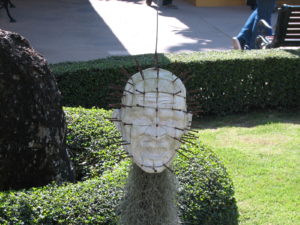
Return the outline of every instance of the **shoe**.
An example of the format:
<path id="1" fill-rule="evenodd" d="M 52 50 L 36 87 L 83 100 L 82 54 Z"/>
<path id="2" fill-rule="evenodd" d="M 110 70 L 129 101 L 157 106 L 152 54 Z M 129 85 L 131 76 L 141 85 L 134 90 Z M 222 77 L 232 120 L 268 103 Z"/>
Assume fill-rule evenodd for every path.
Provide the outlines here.
<path id="1" fill-rule="evenodd" d="M 255 45 L 256 49 L 265 49 L 272 48 L 272 42 L 273 36 L 264 36 L 258 35 L 258 36 L 255 41 Z"/>
<path id="2" fill-rule="evenodd" d="M 176 5 L 170 4 L 165 4 L 167 5 L 163 5 L 163 7 L 175 9 L 179 9 L 178 8 Z"/>
<path id="3" fill-rule="evenodd" d="M 146 4 L 149 6 L 151 6 L 152 0 L 146 0 Z"/>
<path id="4" fill-rule="evenodd" d="M 239 50 L 243 50 L 244 49 L 244 45 L 242 45 L 242 44 L 238 38 L 237 37 L 233 37 L 232 39 L 233 49 Z"/>
<path id="5" fill-rule="evenodd" d="M 271 31 L 272 33 L 272 28 L 265 20 L 261 19 L 261 21 L 260 19 L 257 25 L 257 32 L 259 35 L 266 36 L 270 35 Z"/>

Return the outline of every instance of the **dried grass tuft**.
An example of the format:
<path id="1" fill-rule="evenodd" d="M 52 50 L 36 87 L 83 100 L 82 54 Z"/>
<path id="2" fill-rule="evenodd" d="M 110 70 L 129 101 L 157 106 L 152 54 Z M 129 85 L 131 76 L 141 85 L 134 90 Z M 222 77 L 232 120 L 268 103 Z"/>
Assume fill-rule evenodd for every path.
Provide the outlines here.
<path id="1" fill-rule="evenodd" d="M 129 174 L 125 191 L 126 195 L 120 207 L 121 211 L 121 216 L 120 221 L 122 225 L 179 225 L 179 220 L 176 205 L 176 182 L 175 175 L 168 170 L 166 170 L 158 174 L 152 174 L 146 173 L 140 169 L 137 165 L 133 164 Z"/>

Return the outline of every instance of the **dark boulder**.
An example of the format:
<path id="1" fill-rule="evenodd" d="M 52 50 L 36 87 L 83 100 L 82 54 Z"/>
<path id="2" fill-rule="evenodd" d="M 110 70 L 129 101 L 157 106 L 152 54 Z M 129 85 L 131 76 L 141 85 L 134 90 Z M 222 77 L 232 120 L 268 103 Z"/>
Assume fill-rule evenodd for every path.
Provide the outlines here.
<path id="1" fill-rule="evenodd" d="M 62 182 L 60 181 L 72 180 L 72 173 L 67 153 L 65 147 L 65 118 L 61 102 L 61 96 L 55 80 L 48 67 L 46 60 L 33 49 L 31 47 L 27 40 L 18 34 L 6 31 L 0 29 L 0 190 L 17 189 L 45 185 L 53 181 Z"/>

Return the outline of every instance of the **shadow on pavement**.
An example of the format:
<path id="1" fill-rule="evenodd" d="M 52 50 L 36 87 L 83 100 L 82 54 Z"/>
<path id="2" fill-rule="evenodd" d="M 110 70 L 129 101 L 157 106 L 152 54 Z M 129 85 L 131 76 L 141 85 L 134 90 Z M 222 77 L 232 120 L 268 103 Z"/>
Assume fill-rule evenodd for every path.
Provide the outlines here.
<path id="1" fill-rule="evenodd" d="M 178 4 L 178 9 L 173 9 L 160 7 L 160 17 L 173 17 L 180 21 L 185 27 L 184 29 L 173 27 L 173 32 L 177 35 L 190 39 L 190 43 L 185 43 L 181 45 L 170 47 L 167 51 L 174 52 L 184 49 L 186 51 L 204 51 L 217 49 L 220 50 L 231 49 L 231 38 L 236 35 L 246 19 L 246 16 L 252 12 L 246 7 L 192 7 L 187 3 L 183 1 L 178 1 L 174 0 L 174 4 Z"/>
<path id="2" fill-rule="evenodd" d="M 1 9 L 0 20 L 0 29 L 16 32 L 28 39 L 33 47 L 44 56 L 51 63 L 67 61 L 79 61 L 105 57 L 108 55 L 115 55 L 121 53 L 128 53 L 117 37 L 113 33 L 102 18 L 96 13 L 89 1 L 83 0 L 45 0 L 41 1 L 35 0 L 14 0 L 16 8 L 10 11 L 18 22 L 10 24 L 5 13 Z"/>

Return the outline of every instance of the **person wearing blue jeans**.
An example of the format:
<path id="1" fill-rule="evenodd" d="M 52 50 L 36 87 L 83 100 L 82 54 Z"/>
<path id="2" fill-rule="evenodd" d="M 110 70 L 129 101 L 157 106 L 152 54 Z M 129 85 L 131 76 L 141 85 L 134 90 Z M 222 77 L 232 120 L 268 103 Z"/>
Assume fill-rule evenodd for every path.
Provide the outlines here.
<path id="1" fill-rule="evenodd" d="M 238 35 L 237 36 L 232 38 L 233 46 L 234 49 L 243 49 L 247 48 L 251 49 L 255 49 L 255 40 L 258 35 L 260 35 L 257 24 L 261 19 L 265 20 L 268 24 L 271 24 L 271 19 L 272 13 L 275 7 L 275 4 L 276 0 L 257 0 L 256 3 L 257 3 L 257 7 L 249 17 L 245 24 Z M 272 35 L 272 29 L 270 28 L 267 35 Z"/>

